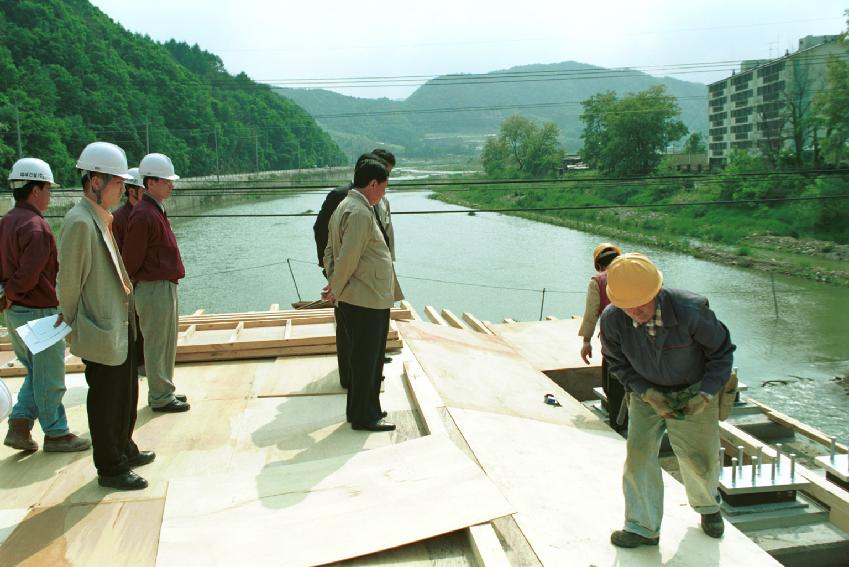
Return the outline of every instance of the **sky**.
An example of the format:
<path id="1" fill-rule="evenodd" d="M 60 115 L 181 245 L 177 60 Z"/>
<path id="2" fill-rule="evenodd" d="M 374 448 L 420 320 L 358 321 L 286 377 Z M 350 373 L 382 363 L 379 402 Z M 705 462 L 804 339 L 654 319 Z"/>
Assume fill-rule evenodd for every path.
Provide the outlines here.
<path id="1" fill-rule="evenodd" d="M 289 0 L 147 0 L 143 4 L 121 0 L 92 0 L 93 4 L 128 29 L 161 41 L 174 39 L 198 46 L 219 56 L 230 73 L 245 72 L 250 78 L 283 86 L 322 87 L 357 97 L 403 99 L 426 79 L 446 73 L 484 73 L 532 63 L 554 63 L 570 60 L 611 68 L 632 67 L 685 80 L 709 83 L 730 75 L 730 69 L 744 59 L 765 59 L 796 50 L 800 37 L 841 33 L 846 28 L 846 0 L 713 0 L 707 3 L 676 0 L 601 0 L 577 2 L 573 0 L 524 0 L 516 3 L 493 0 L 460 0 L 394 1 L 383 13 L 364 3 L 347 0 L 315 0 L 308 2 Z"/>

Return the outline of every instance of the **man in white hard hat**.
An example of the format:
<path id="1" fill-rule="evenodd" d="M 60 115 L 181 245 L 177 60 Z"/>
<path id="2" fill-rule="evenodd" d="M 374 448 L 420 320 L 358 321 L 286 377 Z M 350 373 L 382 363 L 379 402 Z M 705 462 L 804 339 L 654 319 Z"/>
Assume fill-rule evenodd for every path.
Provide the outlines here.
<path id="1" fill-rule="evenodd" d="M 689 503 L 701 516 L 701 528 L 709 537 L 720 538 L 725 530 L 719 507 L 718 483 L 719 469 L 719 392 L 730 378 L 735 347 L 726 328 L 710 308 L 706 298 L 687 291 L 663 287 L 663 274 L 643 254 L 631 253 L 617 257 L 607 269 L 607 294 L 612 304 L 601 315 L 601 337 L 604 354 L 609 359 L 610 371 L 630 393 L 627 454 L 623 476 L 625 503 L 625 526 L 611 535 L 611 542 L 618 547 L 637 547 L 641 545 L 657 545 L 663 512 L 663 482 L 658 454 L 664 430 L 668 432 L 670 443 L 679 463 Z"/>
<path id="2" fill-rule="evenodd" d="M 113 224 L 112 226 L 113 234 L 118 245 L 119 250 L 123 250 L 123 243 L 129 223 L 129 218 L 133 208 L 141 198 L 144 192 L 144 185 L 139 173 L 139 168 L 130 168 L 128 172 L 131 178 L 125 182 L 126 198 L 124 204 L 113 213 Z"/>
<path id="3" fill-rule="evenodd" d="M 171 196 L 177 176 L 170 158 L 162 154 L 153 153 L 145 156 L 138 167 L 146 192 L 132 210 L 122 253 L 130 277 L 136 286 L 136 305 L 144 342 L 144 359 L 149 391 L 148 402 L 154 412 L 184 412 L 191 408 L 184 395 L 176 394 L 173 380 L 176 357 L 176 346 L 178 330 L 178 306 L 177 287 L 179 280 L 186 276 L 176 238 L 167 217 L 164 203 Z"/>
<path id="4" fill-rule="evenodd" d="M 119 203 L 125 182 L 129 177 L 126 156 L 121 147 L 105 142 L 94 142 L 84 148 L 76 165 L 81 175 L 84 196 L 65 216 L 60 237 L 58 286 L 60 306 L 65 320 L 73 328 L 69 337 L 71 352 L 83 359 L 88 386 L 87 412 L 99 485 L 120 490 L 137 490 L 147 487 L 147 481 L 131 470 L 152 462 L 155 458 L 153 451 L 140 451 L 132 439 L 138 399 L 138 378 L 133 344 L 136 332 L 133 288 L 112 233 L 112 216 L 109 211 Z"/>
<path id="5" fill-rule="evenodd" d="M 31 321 L 57 314 L 56 278 L 58 269 L 58 256 L 56 243 L 50 227 L 43 215 L 50 203 L 52 187 L 57 186 L 49 165 L 38 158 L 22 158 L 13 165 L 9 178 L 16 206 L 0 220 L 0 279 L 4 292 L 0 299 L 0 309 L 5 311 L 6 323 L 15 354 L 27 372 L 9 419 L 9 430 L 3 444 L 19 450 L 32 451 L 38 450 L 38 443 L 30 436 L 36 418 L 45 434 L 43 449 L 47 452 L 84 451 L 92 444 L 70 432 L 62 399 L 66 390 L 64 369 L 65 345 L 63 340 L 34 355 L 15 330 Z"/>

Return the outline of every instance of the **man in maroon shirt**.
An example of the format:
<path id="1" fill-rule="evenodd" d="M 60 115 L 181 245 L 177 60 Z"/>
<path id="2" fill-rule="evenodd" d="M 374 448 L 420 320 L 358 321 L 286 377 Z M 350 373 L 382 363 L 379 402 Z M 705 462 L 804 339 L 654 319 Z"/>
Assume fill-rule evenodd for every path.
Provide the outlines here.
<path id="1" fill-rule="evenodd" d="M 122 254 L 127 271 L 135 286 L 136 307 L 144 340 L 144 359 L 149 391 L 147 400 L 154 412 L 183 412 L 191 409 L 185 397 L 176 393 L 173 381 L 178 329 L 177 283 L 186 275 L 175 236 L 168 220 L 164 204 L 173 191 L 173 182 L 178 179 L 170 158 L 162 154 L 153 153 L 144 157 L 138 167 L 146 192 L 133 209 L 125 238 Z"/>
<path id="2" fill-rule="evenodd" d="M 7 325 L 15 354 L 27 371 L 9 420 L 9 430 L 3 444 L 19 450 L 35 451 L 39 446 L 30 434 L 36 418 L 45 434 L 44 450 L 48 452 L 84 451 L 92 444 L 70 432 L 62 399 L 66 390 L 64 368 L 65 342 L 61 340 L 35 355 L 28 349 L 16 330 L 30 321 L 57 314 L 56 278 L 58 270 L 57 246 L 52 231 L 43 216 L 49 205 L 52 187 L 57 186 L 48 163 L 36 158 L 22 158 L 13 165 L 9 178 L 16 206 L 0 220 L 0 280 L 3 286 L 0 309 L 5 311 Z"/>
<path id="3" fill-rule="evenodd" d="M 126 200 L 123 205 L 114 212 L 112 226 L 113 235 L 120 250 L 123 249 L 123 243 L 129 222 L 129 218 L 133 208 L 141 198 L 144 192 L 144 187 L 143 182 L 139 175 L 139 168 L 130 168 L 128 174 L 132 176 L 132 179 L 125 182 L 126 196 Z"/>

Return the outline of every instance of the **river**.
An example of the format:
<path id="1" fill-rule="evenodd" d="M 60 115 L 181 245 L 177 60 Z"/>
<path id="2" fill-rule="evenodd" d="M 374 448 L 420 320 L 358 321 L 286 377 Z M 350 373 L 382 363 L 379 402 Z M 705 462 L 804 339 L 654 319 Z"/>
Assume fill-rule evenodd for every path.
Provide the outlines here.
<path id="1" fill-rule="evenodd" d="M 458 315 L 467 310 L 481 319 L 498 322 L 507 317 L 519 320 L 538 320 L 544 287 L 546 291 L 543 313 L 563 318 L 583 312 L 586 284 L 592 272 L 591 252 L 603 237 L 519 218 L 489 213 L 466 214 L 404 215 L 405 211 L 441 211 L 461 209 L 429 198 L 422 192 L 390 192 L 396 236 L 397 272 L 406 297 L 420 313 L 426 305 L 449 309 Z M 650 247 L 639 248 L 662 268 L 666 286 L 684 288 L 706 295 L 719 318 L 728 326 L 738 348 L 734 358 L 741 380 L 748 385 L 750 396 L 849 442 L 846 389 L 832 378 L 849 373 L 849 290 L 795 278 L 775 276 L 775 296 L 769 274 L 714 263 Z M 180 311 L 183 315 L 201 307 L 210 312 L 261 310 L 276 302 L 284 308 L 297 299 L 316 299 L 324 281 L 317 264 L 312 231 L 313 217 L 206 218 L 174 219 L 173 224 L 186 263 L 187 276 L 180 286 Z M 321 207 L 324 191 L 236 204 L 205 212 L 212 214 L 254 214 L 315 212 Z M 786 383 L 766 383 L 777 379 Z"/>

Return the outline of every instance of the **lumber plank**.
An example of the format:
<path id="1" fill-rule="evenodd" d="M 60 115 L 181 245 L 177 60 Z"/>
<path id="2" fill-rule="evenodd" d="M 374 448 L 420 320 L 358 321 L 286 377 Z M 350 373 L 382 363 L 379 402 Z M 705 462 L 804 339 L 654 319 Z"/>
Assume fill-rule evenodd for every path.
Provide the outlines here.
<path id="1" fill-rule="evenodd" d="M 476 559 L 479 565 L 483 567 L 510 567 L 510 563 L 504 550 L 500 543 L 493 527 L 491 523 L 487 523 L 469 527 L 467 531 L 469 540 Z"/>
<path id="2" fill-rule="evenodd" d="M 271 304 L 269 308 L 269 311 L 274 312 L 280 311 L 280 309 L 279 304 L 275 303 L 273 304 Z"/>
<path id="3" fill-rule="evenodd" d="M 464 321 L 474 330 L 481 333 L 486 334 L 493 334 L 486 326 L 485 324 L 478 319 L 472 314 L 468 312 L 464 312 L 462 316 Z"/>
<path id="4" fill-rule="evenodd" d="M 550 321 L 555 321 L 559 320 L 556 316 L 552 316 L 550 315 L 545 317 L 545 320 Z"/>
<path id="5" fill-rule="evenodd" d="M 463 329 L 467 328 L 463 323 L 453 312 L 446 308 L 441 309 L 441 315 L 448 324 L 454 328 Z"/>
<path id="6" fill-rule="evenodd" d="M 287 320 L 286 323 L 284 333 L 284 339 L 291 339 L 292 333 L 292 329 L 293 325 L 292 320 Z"/>
<path id="7" fill-rule="evenodd" d="M 502 320 L 504 324 L 513 324 L 517 323 L 514 319 L 510 318 L 506 318 Z"/>
<path id="8" fill-rule="evenodd" d="M 748 401 L 764 410 L 765 414 L 771 421 L 792 429 L 797 432 L 820 444 L 830 447 L 831 441 L 828 435 L 814 427 L 804 423 L 751 398 L 748 398 Z M 837 452 L 845 453 L 849 452 L 849 446 L 836 442 L 835 447 Z"/>
<path id="9" fill-rule="evenodd" d="M 399 303 L 402 309 L 408 311 L 410 314 L 410 319 L 415 320 L 421 320 L 421 318 L 410 303 L 406 300 L 401 300 Z"/>
<path id="10" fill-rule="evenodd" d="M 233 333 L 228 340 L 229 343 L 234 343 L 238 341 L 241 333 L 245 327 L 245 323 L 243 321 L 238 323 Z"/>
<path id="11" fill-rule="evenodd" d="M 446 325 L 445 321 L 441 318 L 433 306 L 427 305 L 425 307 L 425 315 L 429 321 L 435 324 L 440 325 Z"/>

